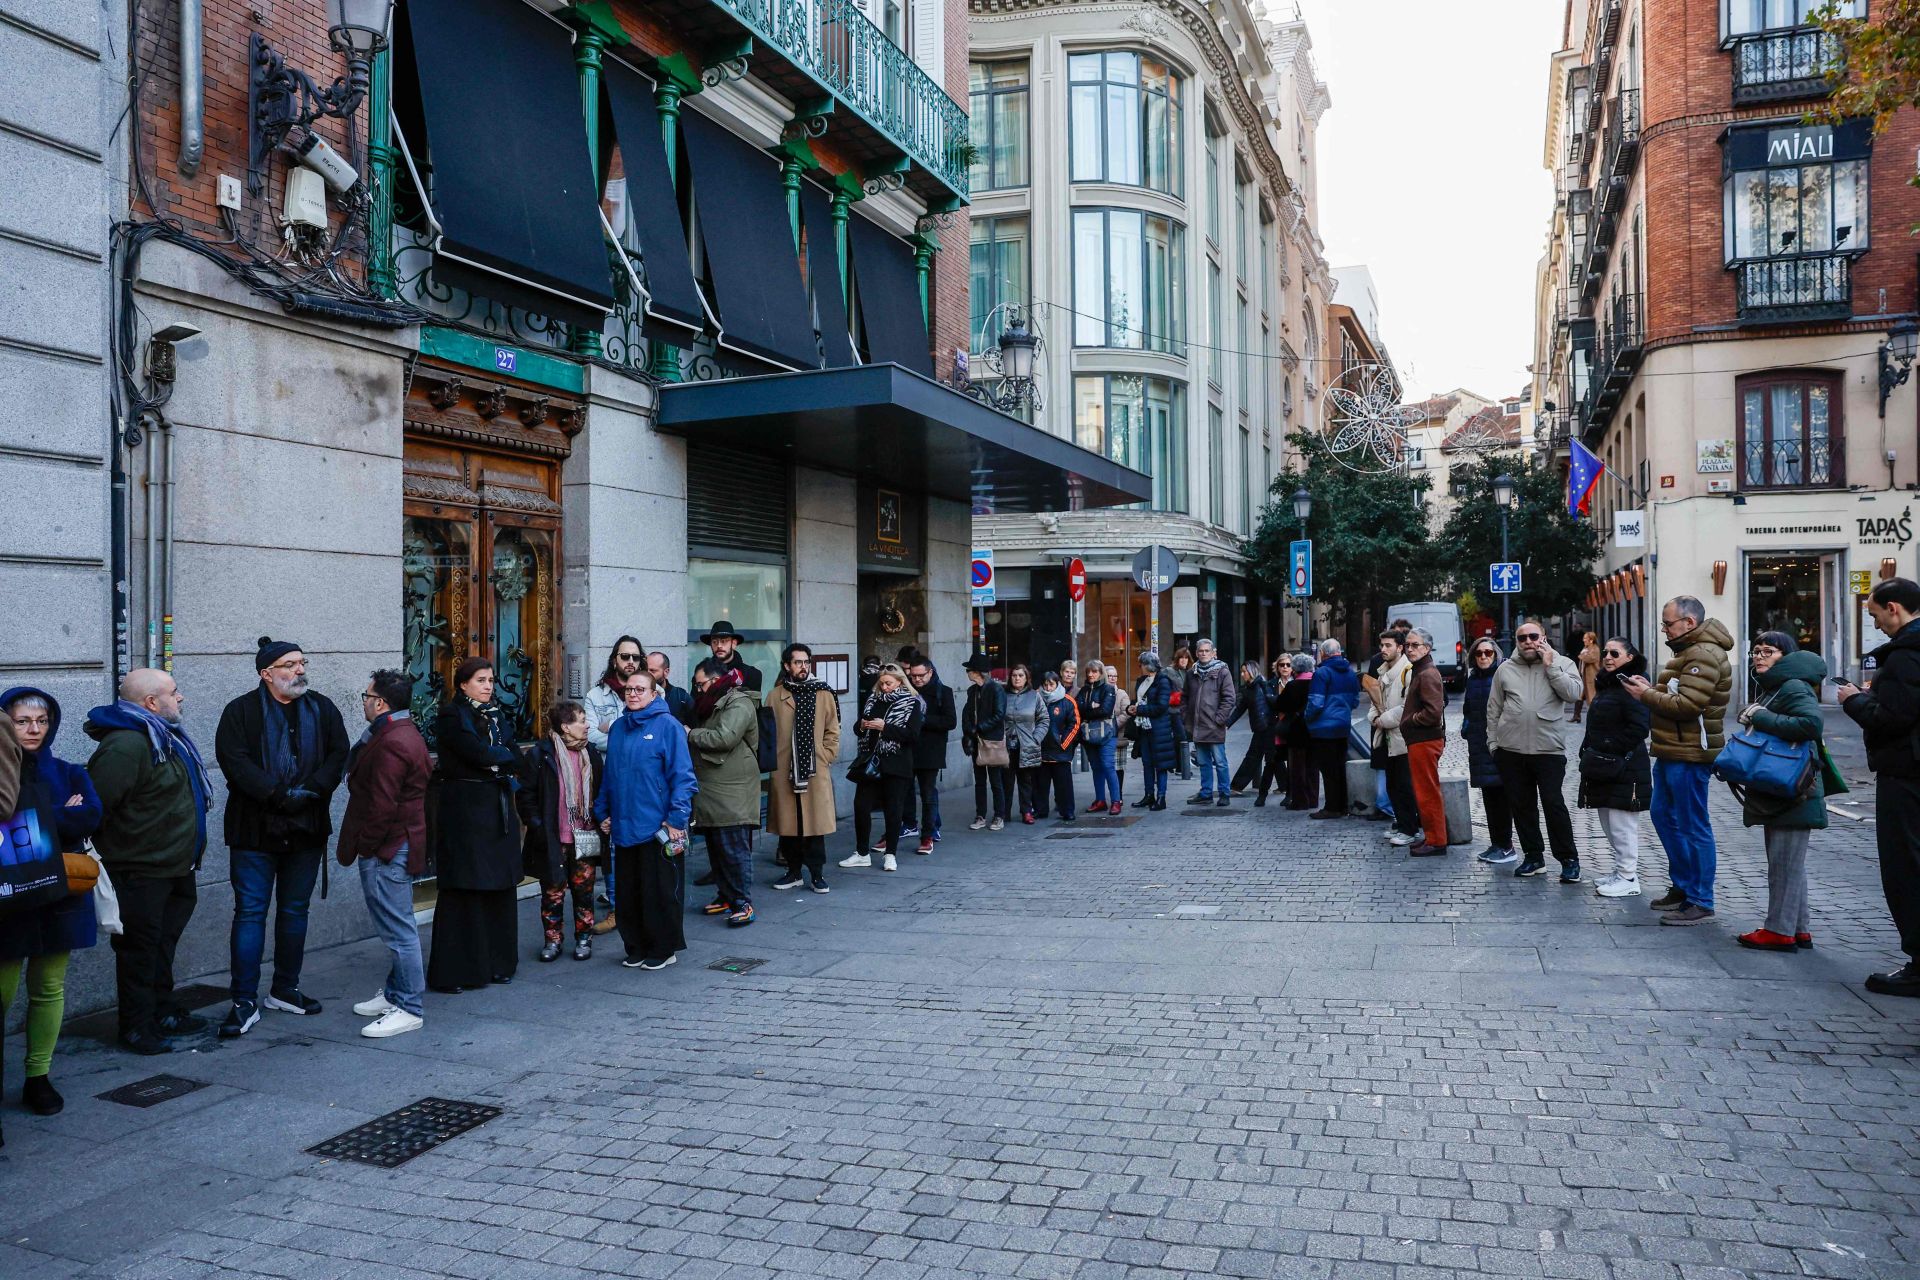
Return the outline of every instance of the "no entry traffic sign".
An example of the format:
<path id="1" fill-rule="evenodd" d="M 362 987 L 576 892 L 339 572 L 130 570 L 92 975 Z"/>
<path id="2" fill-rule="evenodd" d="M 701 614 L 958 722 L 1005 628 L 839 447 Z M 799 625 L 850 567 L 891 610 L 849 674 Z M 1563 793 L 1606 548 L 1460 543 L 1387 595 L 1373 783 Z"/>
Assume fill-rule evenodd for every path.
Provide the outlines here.
<path id="1" fill-rule="evenodd" d="M 1067 564 L 1068 593 L 1070 600 L 1077 603 L 1085 599 L 1087 588 L 1086 570 L 1082 559 L 1075 557 Z"/>

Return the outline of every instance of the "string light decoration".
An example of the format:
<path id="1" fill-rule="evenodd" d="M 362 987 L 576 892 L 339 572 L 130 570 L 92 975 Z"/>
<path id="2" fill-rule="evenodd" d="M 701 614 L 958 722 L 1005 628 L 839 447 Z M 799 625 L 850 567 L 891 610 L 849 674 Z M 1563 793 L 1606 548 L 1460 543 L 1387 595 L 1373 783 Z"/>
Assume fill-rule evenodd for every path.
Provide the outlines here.
<path id="1" fill-rule="evenodd" d="M 1364 474 L 1379 474 L 1402 469 L 1407 465 L 1410 427 L 1422 418 L 1418 407 L 1401 404 L 1402 388 L 1390 367 L 1374 364 L 1360 364 L 1349 369 L 1326 391 L 1336 411 L 1325 431 L 1329 453 L 1342 467 Z"/>

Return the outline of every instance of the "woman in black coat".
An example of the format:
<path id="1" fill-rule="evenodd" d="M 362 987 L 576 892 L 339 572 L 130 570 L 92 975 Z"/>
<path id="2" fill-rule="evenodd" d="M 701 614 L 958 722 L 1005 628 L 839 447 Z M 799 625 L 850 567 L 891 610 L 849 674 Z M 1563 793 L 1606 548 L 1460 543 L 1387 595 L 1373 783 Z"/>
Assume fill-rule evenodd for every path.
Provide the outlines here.
<path id="1" fill-rule="evenodd" d="M 563 942 L 563 913 L 569 894 L 574 908 L 574 960 L 590 959 L 594 922 L 594 887 L 599 867 L 605 862 L 603 837 L 591 818 L 604 776 L 604 756 L 589 741 L 586 709 L 571 701 L 559 703 L 548 712 L 548 737 L 536 743 L 530 760 L 532 784 L 519 793 L 520 816 L 526 828 L 523 849 L 525 872 L 540 880 L 543 945 L 538 959 L 548 963 L 558 958 Z"/>
<path id="2" fill-rule="evenodd" d="M 898 843 L 913 784 L 913 749 L 925 720 L 921 700 L 911 692 L 905 671 L 895 663 L 881 665 L 855 728 L 859 731 L 859 755 L 850 770 L 855 780 L 854 814 L 856 843 L 853 855 L 838 862 L 843 869 L 871 867 L 872 821 L 876 807 L 883 813 L 882 870 L 896 871 Z M 877 762 L 878 778 L 862 778 L 856 771 L 868 756 Z"/>
<path id="3" fill-rule="evenodd" d="M 1174 730 L 1179 714 L 1172 706 L 1173 682 L 1154 651 L 1140 654 L 1141 679 L 1136 687 L 1136 697 L 1126 713 L 1134 741 L 1133 755 L 1142 762 L 1144 794 L 1132 807 L 1159 810 L 1166 809 L 1165 797 L 1169 772 L 1175 767 L 1179 741 Z"/>
<path id="4" fill-rule="evenodd" d="M 1251 734 L 1248 746 L 1232 778 L 1230 789 L 1234 794 L 1242 794 L 1259 779 L 1265 767 L 1273 736 L 1272 691 L 1256 659 L 1242 664 L 1240 692 L 1228 724 L 1229 728 L 1243 717 L 1247 718 Z"/>
<path id="5" fill-rule="evenodd" d="M 1648 665 L 1629 640 L 1615 637 L 1604 642 L 1593 702 L 1588 710 L 1580 755 L 1579 806 L 1596 809 L 1614 857 L 1613 871 L 1599 880 L 1595 889 L 1601 897 L 1639 896 L 1637 864 L 1640 841 L 1640 813 L 1649 808 L 1652 790 L 1651 763 L 1648 748 L 1651 712 L 1624 688 L 1623 681 L 1645 673 Z"/>
<path id="6" fill-rule="evenodd" d="M 439 784 L 435 850 L 437 897 L 427 986 L 448 995 L 493 983 L 510 982 L 517 968 L 516 890 L 524 871 L 521 824 L 515 804 L 523 767 L 504 711 L 494 699 L 494 668 L 489 658 L 471 657 L 456 668 L 456 694 L 442 706 L 435 723 Z"/>
<path id="7" fill-rule="evenodd" d="M 1484 636 L 1474 642 L 1468 656 L 1468 676 L 1463 699 L 1462 734 L 1468 744 L 1470 784 L 1481 792 L 1491 843 L 1479 856 L 1481 862 L 1498 865 L 1516 862 L 1519 856 L 1513 849 L 1513 822 L 1504 781 L 1488 739 L 1487 707 L 1494 676 L 1502 660 L 1495 640 Z"/>

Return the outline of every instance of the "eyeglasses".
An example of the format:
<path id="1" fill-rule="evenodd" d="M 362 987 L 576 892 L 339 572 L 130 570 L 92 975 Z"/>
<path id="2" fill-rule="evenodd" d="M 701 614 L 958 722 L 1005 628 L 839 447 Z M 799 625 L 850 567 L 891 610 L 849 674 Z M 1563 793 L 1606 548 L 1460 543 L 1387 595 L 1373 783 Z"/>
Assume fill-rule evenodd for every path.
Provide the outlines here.
<path id="1" fill-rule="evenodd" d="M 371 692 L 364 692 L 360 695 L 363 702 L 378 700 L 383 700 L 378 694 Z"/>
<path id="2" fill-rule="evenodd" d="M 282 671 L 288 671 L 306 668 L 307 662 L 303 657 L 295 659 L 286 659 L 270 665 L 269 670 Z"/>
<path id="3" fill-rule="evenodd" d="M 1682 617 L 1671 620 L 1662 620 L 1661 626 L 1663 630 L 1669 631 L 1677 627 L 1687 625 L 1688 619 Z"/>
<path id="4" fill-rule="evenodd" d="M 1415 649 L 1428 650 L 1432 647 L 1423 641 L 1415 640 L 1410 640 L 1407 645 L 1410 650 Z"/>
<path id="5" fill-rule="evenodd" d="M 639 662 L 642 656 L 636 652 L 634 653 L 620 653 L 615 655 L 616 661 L 625 662 Z"/>
<path id="6" fill-rule="evenodd" d="M 50 719 L 46 716 L 30 717 L 16 718 L 12 722 L 20 729 L 44 729 L 50 726 Z"/>

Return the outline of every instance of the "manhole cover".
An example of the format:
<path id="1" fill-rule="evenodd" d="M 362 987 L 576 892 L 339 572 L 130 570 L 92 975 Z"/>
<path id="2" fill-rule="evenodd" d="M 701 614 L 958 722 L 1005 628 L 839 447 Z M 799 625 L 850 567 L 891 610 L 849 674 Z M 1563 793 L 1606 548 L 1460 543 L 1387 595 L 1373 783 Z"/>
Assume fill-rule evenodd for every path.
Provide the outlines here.
<path id="1" fill-rule="evenodd" d="M 739 974 L 749 972 L 767 962 L 764 958 L 737 957 L 726 957 L 707 965 L 710 970 Z"/>
<path id="2" fill-rule="evenodd" d="M 306 1149 L 309 1154 L 358 1162 L 391 1169 L 502 1114 L 501 1108 L 472 1102 L 434 1098 L 426 1098 Z"/>
<path id="3" fill-rule="evenodd" d="M 1115 834 L 1110 831 L 1086 830 L 1063 830 L 1050 833 L 1043 838 L 1050 840 L 1071 840 L 1080 839 L 1111 838 Z"/>
<path id="4" fill-rule="evenodd" d="M 1182 810 L 1184 816 L 1195 817 L 1206 817 L 1227 816 L 1237 811 L 1230 808 L 1193 806 Z"/>
<path id="5" fill-rule="evenodd" d="M 96 1096 L 101 1099 L 139 1108 L 146 1108 L 168 1100 L 184 1096 L 205 1087 L 206 1083 L 166 1074 L 161 1074 L 116 1088 Z"/>
<path id="6" fill-rule="evenodd" d="M 1127 815 L 1123 816 L 1090 817 L 1079 819 L 1084 825 L 1103 828 L 1125 828 L 1144 820 L 1141 815 Z"/>

